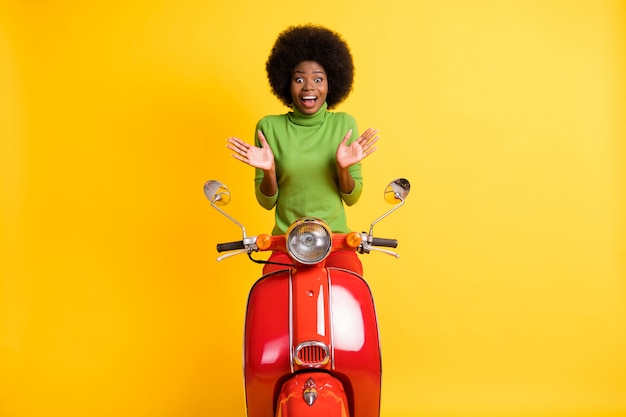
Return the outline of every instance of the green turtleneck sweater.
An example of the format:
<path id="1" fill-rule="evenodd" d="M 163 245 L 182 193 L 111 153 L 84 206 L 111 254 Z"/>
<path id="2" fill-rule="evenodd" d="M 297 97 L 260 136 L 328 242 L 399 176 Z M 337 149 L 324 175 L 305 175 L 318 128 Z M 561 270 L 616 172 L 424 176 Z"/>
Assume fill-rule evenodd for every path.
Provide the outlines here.
<path id="1" fill-rule="evenodd" d="M 278 192 L 273 196 L 266 196 L 259 189 L 264 174 L 262 170 L 256 169 L 255 178 L 257 199 L 261 206 L 269 210 L 275 207 L 275 224 L 272 235 L 285 234 L 291 223 L 301 217 L 314 217 L 324 220 L 334 233 L 349 233 L 343 202 L 350 206 L 356 203 L 361 194 L 363 187 L 360 163 L 350 167 L 349 171 L 355 181 L 355 187 L 350 194 L 342 193 L 338 187 L 336 160 L 336 151 L 339 144 L 349 130 L 352 129 L 351 142 L 359 136 L 356 123 L 353 117 L 346 113 L 327 111 L 326 103 L 320 110 L 312 115 L 305 115 L 294 108 L 292 112 L 280 115 L 266 116 L 257 123 L 256 131 L 262 131 L 274 155 L 278 187 Z M 261 146 L 256 137 L 256 145 Z"/>

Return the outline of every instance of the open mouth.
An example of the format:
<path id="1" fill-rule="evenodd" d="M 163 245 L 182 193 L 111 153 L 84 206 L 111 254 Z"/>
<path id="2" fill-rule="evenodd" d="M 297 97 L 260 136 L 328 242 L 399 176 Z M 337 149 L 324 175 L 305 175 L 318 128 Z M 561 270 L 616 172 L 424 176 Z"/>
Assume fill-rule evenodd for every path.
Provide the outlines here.
<path id="1" fill-rule="evenodd" d="M 309 108 L 314 107 L 317 100 L 317 97 L 313 96 L 305 96 L 301 98 L 301 100 L 304 105 L 305 106 Z"/>

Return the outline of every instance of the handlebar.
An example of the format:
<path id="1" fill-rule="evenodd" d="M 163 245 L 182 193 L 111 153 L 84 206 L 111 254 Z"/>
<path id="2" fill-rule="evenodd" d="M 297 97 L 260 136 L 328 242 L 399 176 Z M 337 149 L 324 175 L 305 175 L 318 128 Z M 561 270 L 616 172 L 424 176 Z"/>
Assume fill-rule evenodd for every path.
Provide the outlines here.
<path id="1" fill-rule="evenodd" d="M 374 246 L 387 247 L 396 248 L 398 245 L 398 241 L 395 239 L 378 238 L 372 237 L 371 245 Z"/>
<path id="2" fill-rule="evenodd" d="M 398 257 L 396 253 L 381 248 L 396 248 L 399 242 L 395 239 L 373 237 L 364 232 L 361 234 L 362 242 L 358 247 L 351 246 L 347 246 L 345 239 L 346 235 L 338 234 L 333 236 L 333 246 L 337 249 L 355 250 L 362 254 L 368 254 L 372 251 L 376 251 L 386 253 Z M 247 251 L 249 253 L 259 251 L 257 244 L 258 235 L 253 237 L 246 237 L 242 240 L 217 244 L 217 252 L 232 252 L 217 259 L 220 260 L 235 255 L 243 253 Z M 285 236 L 273 236 L 269 244 L 264 244 L 260 251 L 271 250 L 277 250 L 281 252 L 288 253 L 286 246 Z M 335 241 L 335 236 L 341 239 Z"/>
<path id="3" fill-rule="evenodd" d="M 237 241 L 225 243 L 218 243 L 217 246 L 217 252 L 223 252 L 235 250 L 239 249 L 243 249 L 245 248 L 243 240 L 239 241 Z"/>

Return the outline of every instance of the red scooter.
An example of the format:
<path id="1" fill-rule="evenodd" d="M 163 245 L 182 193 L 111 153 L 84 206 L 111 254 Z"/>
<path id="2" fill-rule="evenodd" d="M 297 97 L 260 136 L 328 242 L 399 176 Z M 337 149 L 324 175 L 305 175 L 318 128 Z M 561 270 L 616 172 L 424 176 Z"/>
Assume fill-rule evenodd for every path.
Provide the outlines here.
<path id="1" fill-rule="evenodd" d="M 254 284 L 249 295 L 245 320 L 244 345 L 244 373 L 247 413 L 248 417 L 378 417 L 380 408 L 381 372 L 381 360 L 377 320 L 371 292 L 363 277 L 352 271 L 325 266 L 325 260 L 332 251 L 349 250 L 365 254 L 378 251 L 398 257 L 396 253 L 379 247 L 397 247 L 397 240 L 373 237 L 373 226 L 402 205 L 411 188 L 407 179 L 396 179 L 384 191 L 385 200 L 395 206 L 371 224 L 369 232 L 352 232 L 345 234 L 333 234 L 321 219 L 303 218 L 294 222 L 285 235 L 273 236 L 267 235 L 247 236 L 244 226 L 219 208 L 231 202 L 230 192 L 224 184 L 214 180 L 205 183 L 204 192 L 213 207 L 240 227 L 243 235 L 242 240 L 217 245 L 217 252 L 230 252 L 219 257 L 218 261 L 234 255 L 246 253 L 253 262 L 268 262 L 252 258 L 252 254 L 261 251 L 277 251 L 288 254 L 294 263 L 282 265 L 282 269 L 263 276 Z"/>

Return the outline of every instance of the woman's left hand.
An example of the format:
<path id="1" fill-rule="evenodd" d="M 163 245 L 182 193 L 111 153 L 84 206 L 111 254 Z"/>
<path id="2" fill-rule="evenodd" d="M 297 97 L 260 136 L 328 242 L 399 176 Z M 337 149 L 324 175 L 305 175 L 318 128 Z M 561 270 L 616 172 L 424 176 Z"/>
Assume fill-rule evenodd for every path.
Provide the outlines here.
<path id="1" fill-rule="evenodd" d="M 360 137 L 348 145 L 348 142 L 352 134 L 352 130 L 349 130 L 339 145 L 336 154 L 336 160 L 339 167 L 345 169 L 359 162 L 378 149 L 378 148 L 373 145 L 379 140 L 378 130 L 369 128 L 359 136 Z"/>

